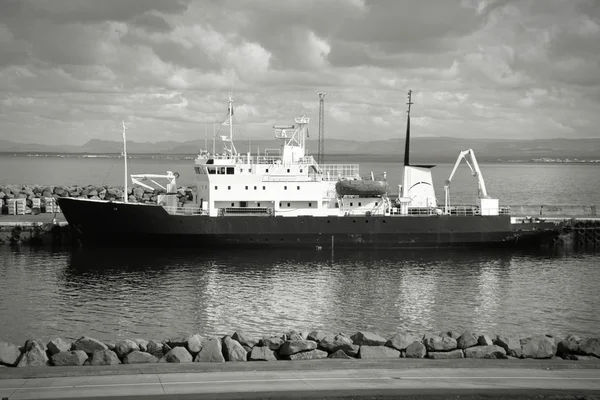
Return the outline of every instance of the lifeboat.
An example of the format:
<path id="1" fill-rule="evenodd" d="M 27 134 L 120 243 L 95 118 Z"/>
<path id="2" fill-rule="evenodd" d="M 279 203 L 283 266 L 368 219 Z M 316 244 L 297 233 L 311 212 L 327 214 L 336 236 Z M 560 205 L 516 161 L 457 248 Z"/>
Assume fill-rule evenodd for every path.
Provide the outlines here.
<path id="1" fill-rule="evenodd" d="M 364 197 L 382 196 L 387 193 L 389 184 L 385 181 L 371 180 L 339 180 L 336 184 L 336 191 L 339 196 L 348 195 L 354 195 Z"/>

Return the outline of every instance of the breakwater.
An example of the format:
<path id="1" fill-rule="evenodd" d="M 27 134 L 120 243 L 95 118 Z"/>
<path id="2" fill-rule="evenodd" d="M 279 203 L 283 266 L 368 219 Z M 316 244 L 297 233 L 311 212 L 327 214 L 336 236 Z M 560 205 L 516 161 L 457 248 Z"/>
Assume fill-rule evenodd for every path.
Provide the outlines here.
<path id="1" fill-rule="evenodd" d="M 13 199 L 21 199 L 25 204 L 24 213 L 43 212 L 48 212 L 47 208 L 54 199 L 62 197 L 68 197 L 101 200 L 123 200 L 123 186 L 97 186 L 93 185 L 81 186 L 75 185 L 71 186 L 15 185 L 8 185 L 6 186 L 0 186 L 0 206 L 3 214 L 7 214 L 9 205 Z M 166 193 L 164 190 L 153 190 L 133 185 L 128 188 L 128 201 L 132 202 L 151 203 L 157 203 L 158 195 Z M 178 206 L 184 206 L 185 204 L 193 201 L 193 194 L 191 188 L 183 187 L 179 187 L 176 193 L 178 200 Z"/>
<path id="2" fill-rule="evenodd" d="M 127 339 L 112 343 L 103 342 L 90 337 L 82 337 L 72 342 L 59 338 L 46 343 L 36 340 L 27 340 L 23 346 L 17 346 L 11 343 L 0 342 L 0 365 L 11 367 L 70 366 L 157 363 L 274 361 L 279 360 L 310 360 L 330 358 L 343 359 L 391 359 L 408 358 L 453 359 L 461 358 L 494 359 L 522 358 L 541 359 L 559 358 L 573 360 L 600 360 L 600 337 L 582 338 L 570 335 L 563 339 L 542 335 L 522 338 L 500 335 L 492 336 L 466 331 L 461 333 L 453 332 L 419 335 L 408 333 L 398 333 L 390 338 L 385 338 L 374 332 L 360 331 L 350 336 L 317 330 L 309 333 L 291 331 L 258 339 L 241 332 L 237 332 L 223 337 L 207 337 L 197 334 L 161 341 L 138 339 Z"/>

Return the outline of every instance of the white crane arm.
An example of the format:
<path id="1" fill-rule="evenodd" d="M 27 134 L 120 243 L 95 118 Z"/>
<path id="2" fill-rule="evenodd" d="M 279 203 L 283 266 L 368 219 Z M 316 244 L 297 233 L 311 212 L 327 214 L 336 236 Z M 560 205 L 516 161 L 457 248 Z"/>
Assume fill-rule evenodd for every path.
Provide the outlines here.
<path id="1" fill-rule="evenodd" d="M 483 177 L 476 158 L 473 149 L 469 149 L 460 152 L 456 162 L 452 171 L 449 177 L 445 182 L 444 191 L 445 189 L 445 209 L 448 214 L 450 205 L 449 192 L 450 185 L 456 171 L 463 158 L 471 171 L 471 174 L 477 178 L 478 183 L 479 199 L 487 199 L 489 198 Z M 469 156 L 471 160 L 470 164 L 466 156 Z"/>

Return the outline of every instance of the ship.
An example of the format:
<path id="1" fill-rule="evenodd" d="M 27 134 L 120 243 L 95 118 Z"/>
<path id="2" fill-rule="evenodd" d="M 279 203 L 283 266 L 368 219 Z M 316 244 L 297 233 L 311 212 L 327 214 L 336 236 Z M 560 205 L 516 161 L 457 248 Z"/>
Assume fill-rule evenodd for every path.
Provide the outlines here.
<path id="1" fill-rule="evenodd" d="M 177 174 L 170 171 L 165 175 L 126 175 L 123 200 L 100 200 L 63 197 L 57 201 L 77 241 L 83 246 L 234 248 L 361 248 L 366 249 L 539 246 L 553 243 L 560 235 L 555 223 L 535 219 L 519 220 L 511 217 L 509 207 L 500 206 L 499 200 L 489 196 L 473 149 L 460 152 L 451 175 L 444 183 L 444 204 L 438 204 L 432 178 L 433 165 L 414 165 L 410 163 L 410 122 L 412 99 L 408 91 L 404 163 L 399 162 L 398 168 L 402 168 L 402 179 L 397 195 L 391 193 L 386 177 L 361 176 L 358 164 L 319 164 L 306 150 L 309 116 L 296 117 L 292 124 L 271 126 L 276 138 L 282 141 L 281 149 L 241 153 L 237 151 L 233 139 L 233 100 L 230 92 L 226 118 L 222 125 L 229 128 L 228 134 L 220 135 L 222 152 L 203 150 L 194 158 L 193 165 L 195 181 L 192 201 L 182 204 L 177 197 Z M 449 192 L 452 178 L 462 160 L 466 161 L 478 183 L 479 201 L 472 205 L 451 205 Z M 148 204 L 128 201 L 127 188 L 129 178 L 136 185 L 153 189 L 151 181 L 163 189 L 156 202 Z M 127 168 L 125 128 L 123 123 L 125 172 Z M 156 182 L 161 178 L 167 179 L 166 187 Z"/>

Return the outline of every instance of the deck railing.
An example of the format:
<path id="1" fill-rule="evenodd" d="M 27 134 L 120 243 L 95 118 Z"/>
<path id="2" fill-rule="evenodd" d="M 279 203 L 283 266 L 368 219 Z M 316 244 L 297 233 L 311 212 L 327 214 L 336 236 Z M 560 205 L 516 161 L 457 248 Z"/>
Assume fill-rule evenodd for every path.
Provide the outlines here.
<path id="1" fill-rule="evenodd" d="M 481 215 L 486 215 L 490 213 L 482 213 L 482 209 L 477 206 L 453 206 L 449 208 L 447 215 L 468 216 Z M 444 211 L 442 207 L 424 207 L 420 208 L 408 208 L 408 216 L 421 216 L 444 215 Z M 510 207 L 500 207 L 498 210 L 498 215 L 510 215 L 511 213 Z M 399 207 L 390 208 L 390 215 L 401 215 L 401 211 Z"/>

